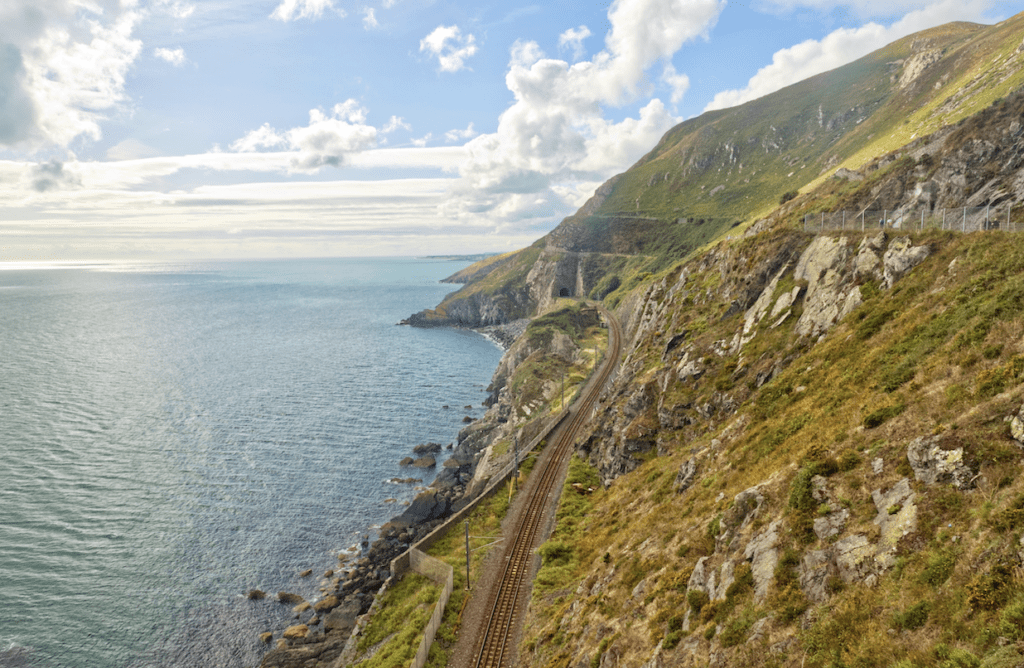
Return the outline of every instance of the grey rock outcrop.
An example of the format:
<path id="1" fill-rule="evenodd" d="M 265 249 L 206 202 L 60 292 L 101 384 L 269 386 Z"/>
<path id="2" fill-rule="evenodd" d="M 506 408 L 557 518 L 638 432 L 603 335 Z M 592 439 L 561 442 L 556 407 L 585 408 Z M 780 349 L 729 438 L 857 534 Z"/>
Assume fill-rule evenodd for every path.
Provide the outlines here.
<path id="1" fill-rule="evenodd" d="M 776 520 L 749 541 L 744 552 L 744 557 L 751 562 L 751 568 L 755 590 L 755 601 L 764 601 L 774 577 L 774 573 L 778 560 L 778 552 L 779 532 L 782 524 L 781 520 Z"/>
<path id="2" fill-rule="evenodd" d="M 927 484 L 948 483 L 961 490 L 968 488 L 971 484 L 973 473 L 964 461 L 963 447 L 947 450 L 940 447 L 941 436 L 918 437 L 908 445 L 907 457 L 917 480 Z"/>
<path id="3" fill-rule="evenodd" d="M 883 257 L 883 282 L 885 287 L 890 288 L 904 275 L 911 269 L 925 260 L 930 255 L 930 249 L 926 246 L 913 246 L 911 240 L 907 237 L 897 237 L 891 241 Z"/>

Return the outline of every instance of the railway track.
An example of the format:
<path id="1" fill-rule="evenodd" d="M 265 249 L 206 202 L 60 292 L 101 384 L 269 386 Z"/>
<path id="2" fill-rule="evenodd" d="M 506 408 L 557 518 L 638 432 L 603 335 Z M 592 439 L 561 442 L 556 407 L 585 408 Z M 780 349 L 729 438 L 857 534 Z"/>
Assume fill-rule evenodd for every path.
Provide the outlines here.
<path id="1" fill-rule="evenodd" d="M 503 668 L 512 660 L 514 639 L 518 629 L 517 623 L 524 594 L 524 584 L 530 572 L 533 552 L 539 542 L 545 511 L 552 505 L 550 498 L 555 492 L 555 498 L 579 430 L 589 417 L 595 401 L 617 365 L 621 351 L 622 339 L 621 326 L 611 313 L 600 307 L 609 329 L 608 350 L 602 365 L 587 384 L 576 402 L 570 409 L 571 417 L 555 436 L 551 452 L 537 482 L 524 491 L 527 495 L 527 502 L 506 548 L 503 573 L 500 581 L 492 588 L 486 609 L 490 610 L 490 616 L 477 643 L 475 668 Z"/>

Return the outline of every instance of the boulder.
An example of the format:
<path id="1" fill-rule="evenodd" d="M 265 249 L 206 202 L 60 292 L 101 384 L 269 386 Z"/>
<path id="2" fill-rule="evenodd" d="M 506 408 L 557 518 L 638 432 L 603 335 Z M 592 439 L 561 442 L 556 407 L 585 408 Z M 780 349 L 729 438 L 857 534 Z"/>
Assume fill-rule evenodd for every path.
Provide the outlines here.
<path id="1" fill-rule="evenodd" d="M 1012 437 L 1018 446 L 1024 447 L 1024 406 L 1023 404 L 1018 413 L 1010 418 L 1010 431 Z"/>
<path id="2" fill-rule="evenodd" d="M 306 602 L 307 601 L 303 601 L 297 605 L 292 609 L 294 614 L 298 615 L 305 611 L 310 609 L 311 607 L 310 603 Z"/>
<path id="3" fill-rule="evenodd" d="M 303 599 L 300 595 L 288 592 L 281 591 L 277 593 L 277 598 L 280 603 L 287 604 L 297 604 L 303 602 Z"/>
<path id="4" fill-rule="evenodd" d="M 408 457 L 403 458 L 399 463 L 400 466 L 408 466 L 413 464 L 415 460 L 411 457 L 406 456 Z"/>
<path id="5" fill-rule="evenodd" d="M 418 455 L 431 454 L 435 454 L 441 452 L 443 446 L 439 443 L 430 442 L 418 445 L 413 448 L 413 452 Z"/>
<path id="6" fill-rule="evenodd" d="M 266 595 L 264 591 L 257 589 L 251 589 L 247 594 L 247 598 L 250 600 L 259 600 L 265 598 Z"/>
<path id="7" fill-rule="evenodd" d="M 305 637 L 309 630 L 305 624 L 298 624 L 300 625 L 289 626 L 283 633 L 282 638 L 292 640 Z"/>
<path id="8" fill-rule="evenodd" d="M 436 459 L 432 456 L 427 456 L 416 459 L 412 462 L 412 466 L 419 468 L 431 468 L 436 466 Z"/>
<path id="9" fill-rule="evenodd" d="M 343 633 L 348 633 L 355 625 L 358 616 L 360 612 L 360 605 L 358 601 L 348 601 L 333 610 L 327 614 L 323 621 L 323 627 L 326 632 L 339 631 Z"/>
<path id="10" fill-rule="evenodd" d="M 329 611 L 338 606 L 340 602 L 338 598 L 333 595 L 329 595 L 314 604 L 313 607 L 314 611 L 318 613 Z"/>
<path id="11" fill-rule="evenodd" d="M 917 480 L 927 484 L 950 483 L 959 490 L 967 489 L 971 484 L 973 472 L 964 462 L 962 447 L 949 450 L 942 449 L 939 445 L 940 436 L 919 437 L 910 443 L 907 452 L 907 457 Z"/>
<path id="12" fill-rule="evenodd" d="M 828 551 L 824 550 L 813 550 L 807 552 L 801 561 L 799 568 L 799 581 L 801 588 L 810 601 L 817 604 L 826 602 L 830 596 L 827 587 L 827 581 L 833 570 Z"/>
<path id="13" fill-rule="evenodd" d="M 312 573 L 312 569 L 307 569 L 299 573 L 299 577 L 303 577 L 304 578 L 310 576 Z"/>
<path id="14" fill-rule="evenodd" d="M 259 635 L 259 639 L 261 643 L 268 644 L 271 642 L 273 636 L 272 632 L 264 632 Z"/>

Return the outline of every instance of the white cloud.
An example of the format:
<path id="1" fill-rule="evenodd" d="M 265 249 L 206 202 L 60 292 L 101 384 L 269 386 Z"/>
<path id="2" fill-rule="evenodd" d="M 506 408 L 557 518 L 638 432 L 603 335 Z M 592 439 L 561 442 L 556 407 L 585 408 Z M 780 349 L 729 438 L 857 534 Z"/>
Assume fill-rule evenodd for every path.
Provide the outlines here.
<path id="1" fill-rule="evenodd" d="M 231 149 L 240 152 L 248 152 L 285 147 L 297 153 L 290 161 L 290 170 L 296 172 L 314 172 L 325 166 L 341 166 L 348 155 L 371 148 L 377 144 L 378 129 L 365 124 L 365 110 L 352 98 L 345 102 L 336 104 L 328 114 L 316 108 L 310 111 L 310 123 L 306 126 L 291 129 L 282 133 L 265 124 L 232 144 Z"/>
<path id="2" fill-rule="evenodd" d="M 364 12 L 363 23 L 364 28 L 368 30 L 370 29 L 379 27 L 379 22 L 375 16 L 375 8 L 366 7 L 363 11 Z"/>
<path id="3" fill-rule="evenodd" d="M 471 139 L 479 134 L 474 128 L 471 121 L 466 128 L 461 130 L 459 129 L 454 129 L 447 132 L 445 134 L 446 141 L 453 142 Z"/>
<path id="4" fill-rule="evenodd" d="M 396 4 L 397 0 L 383 0 L 382 3 L 382 7 L 386 9 L 392 7 Z"/>
<path id="5" fill-rule="evenodd" d="M 187 59 L 183 48 L 170 49 L 159 47 L 153 50 L 154 56 L 171 64 L 177 67 L 183 66 Z"/>
<path id="6" fill-rule="evenodd" d="M 388 134 L 397 130 L 400 129 L 411 131 L 412 127 L 409 123 L 405 122 L 403 118 L 393 115 L 392 115 L 389 121 L 381 130 L 381 134 Z"/>
<path id="7" fill-rule="evenodd" d="M 457 25 L 447 26 L 442 25 L 437 28 L 420 42 L 420 51 L 436 57 L 439 62 L 439 70 L 443 72 L 456 72 L 466 67 L 465 61 L 476 53 L 478 49 L 474 35 L 470 34 L 463 36 Z"/>
<path id="8" fill-rule="evenodd" d="M 889 27 L 872 22 L 857 28 L 842 28 L 834 31 L 821 40 L 808 40 L 774 53 L 771 64 L 760 69 L 743 89 L 728 90 L 718 93 L 706 107 L 705 111 L 735 106 L 771 93 L 809 77 L 847 64 L 907 35 L 953 21 L 980 21 L 992 4 L 991 0 L 943 0 L 939 2 L 893 2 L 895 6 L 911 4 L 929 6 L 911 12 Z"/>
<path id="9" fill-rule="evenodd" d="M 615 0 L 608 14 L 612 25 L 603 49 L 589 60 L 570 65 L 567 61 L 547 58 L 535 42 L 518 42 L 512 49 L 506 84 L 516 101 L 500 115 L 497 132 L 476 137 L 465 145 L 470 156 L 459 167 L 460 177 L 442 208 L 442 213 L 455 218 L 484 216 L 507 221 L 554 217 L 570 213 L 579 205 L 579 183 L 598 183 L 624 169 L 648 151 L 667 130 L 680 120 L 668 113 L 660 100 L 652 99 L 639 111 L 639 116 L 615 123 L 605 119 L 602 107 L 620 105 L 653 92 L 646 71 L 660 61 L 667 61 L 686 41 L 705 37 L 725 6 L 724 0 Z M 666 63 L 665 72 L 675 100 L 685 92 L 686 80 Z"/>
<path id="10" fill-rule="evenodd" d="M 195 5 L 181 0 L 158 0 L 155 5 L 162 8 L 173 17 L 177 19 L 184 19 L 190 17 L 195 11 Z"/>
<path id="11" fill-rule="evenodd" d="M 581 25 L 578 29 L 569 29 L 560 35 L 558 43 L 560 49 L 568 48 L 572 50 L 574 62 L 582 59 L 585 54 L 585 50 L 581 42 L 592 35 L 591 31 L 585 25 Z"/>
<path id="12" fill-rule="evenodd" d="M 689 88 L 690 82 L 689 78 L 686 74 L 678 73 L 671 63 L 666 63 L 661 76 L 661 80 L 669 86 L 672 92 L 670 100 L 672 104 L 678 104 L 682 100 Z"/>
<path id="13" fill-rule="evenodd" d="M 325 11 L 331 10 L 343 17 L 345 16 L 344 10 L 336 9 L 332 0 L 283 0 L 269 17 L 284 22 L 305 18 L 314 19 L 319 19 Z"/>
<path id="14" fill-rule="evenodd" d="M 411 140 L 411 143 L 416 147 L 422 148 L 426 146 L 429 141 L 432 137 L 432 133 L 428 133 L 420 138 Z"/>
<path id="15" fill-rule="evenodd" d="M 100 121 L 126 100 L 125 81 L 127 72 L 141 51 L 141 42 L 131 36 L 143 15 L 129 3 L 120 4 L 114 0 L 96 0 L 88 3 L 71 0 L 53 0 L 42 3 L 25 0 L 8 0 L 0 4 L 0 83 L 0 145 L 34 149 L 50 146 L 64 147 L 77 137 L 100 138 Z"/>

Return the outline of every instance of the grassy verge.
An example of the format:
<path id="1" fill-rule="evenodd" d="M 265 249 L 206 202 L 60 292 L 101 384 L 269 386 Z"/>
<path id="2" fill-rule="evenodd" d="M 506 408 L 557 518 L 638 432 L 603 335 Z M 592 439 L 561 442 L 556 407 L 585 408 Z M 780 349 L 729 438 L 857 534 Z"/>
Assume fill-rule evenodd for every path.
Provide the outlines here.
<path id="1" fill-rule="evenodd" d="M 441 592 L 441 587 L 426 577 L 410 571 L 393 587 L 386 591 L 382 598 L 380 608 L 366 627 L 358 647 L 361 656 L 372 651 L 372 656 L 355 664 L 356 668 L 398 668 L 410 665 Z"/>

